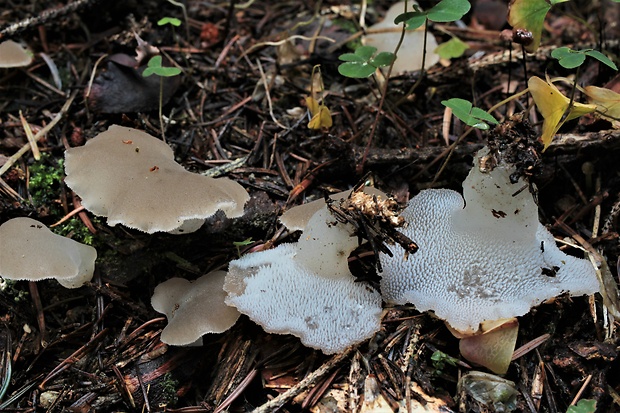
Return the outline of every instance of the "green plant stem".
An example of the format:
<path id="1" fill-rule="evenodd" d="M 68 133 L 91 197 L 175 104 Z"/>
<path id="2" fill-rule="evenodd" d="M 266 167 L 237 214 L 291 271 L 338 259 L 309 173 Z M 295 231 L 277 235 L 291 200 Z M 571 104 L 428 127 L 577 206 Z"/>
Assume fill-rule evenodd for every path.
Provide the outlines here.
<path id="1" fill-rule="evenodd" d="M 492 112 L 496 110 L 500 107 L 515 99 L 520 97 L 528 93 L 529 92 L 529 88 L 527 88 L 522 91 L 510 96 L 491 107 L 487 112 L 487 113 L 491 114 Z"/>
<path id="2" fill-rule="evenodd" d="M 439 177 L 445 169 L 458 143 L 460 142 L 473 131 L 474 127 L 470 127 L 466 131 L 459 136 L 453 143 L 436 158 L 431 162 L 421 171 L 412 178 L 414 180 L 444 157 L 447 156 L 439 170 L 436 174 L 431 184 L 431 186 L 437 181 Z M 526 94 L 529 92 L 529 88 L 528 88 L 511 96 L 503 100 L 492 107 L 486 112 L 490 114 L 505 104 Z"/>
<path id="3" fill-rule="evenodd" d="M 165 131 L 164 127 L 163 114 L 163 78 L 164 77 L 160 76 L 160 83 L 159 104 L 159 118 L 162 137 L 163 141 L 166 142 Z"/>
<path id="4" fill-rule="evenodd" d="M 575 91 L 576 93 L 578 77 L 579 77 L 580 66 L 578 66 L 576 70 L 574 82 L 573 81 L 571 92 L 569 103 L 561 118 L 559 123 L 561 126 L 562 122 L 564 122 L 568 115 L 569 115 L 574 103 Z"/>
<path id="5" fill-rule="evenodd" d="M 420 84 L 425 75 L 425 67 L 426 49 L 427 43 L 428 23 L 428 19 L 425 19 L 424 35 L 423 40 L 423 50 L 422 61 L 420 70 L 420 74 L 418 78 L 407 93 L 400 99 L 397 101 L 396 106 L 398 106 L 410 96 L 411 96 Z"/>
<path id="6" fill-rule="evenodd" d="M 356 171 L 359 175 L 363 175 L 364 166 L 368 156 L 370 149 L 381 115 L 387 93 L 389 80 L 399 50 L 403 42 L 406 31 L 406 23 L 403 23 L 403 26 L 400 37 L 394 52 L 395 57 L 389 67 L 385 79 L 384 85 L 376 115 L 369 134 L 368 142 L 365 148 L 360 164 L 356 166 Z M 405 3 L 405 13 L 407 10 L 407 3 Z"/>
<path id="7" fill-rule="evenodd" d="M 189 21 L 185 5 L 183 3 L 175 1 L 176 0 L 168 0 L 168 2 L 182 9 L 183 16 L 185 21 L 186 39 L 188 43 L 189 45 L 190 43 L 190 36 L 189 25 Z"/>

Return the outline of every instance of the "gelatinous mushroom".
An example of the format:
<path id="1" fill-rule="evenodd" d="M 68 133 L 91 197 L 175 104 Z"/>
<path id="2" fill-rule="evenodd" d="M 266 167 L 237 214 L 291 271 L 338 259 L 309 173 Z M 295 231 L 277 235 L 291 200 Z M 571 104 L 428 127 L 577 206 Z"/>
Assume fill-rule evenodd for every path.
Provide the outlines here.
<path id="1" fill-rule="evenodd" d="M 173 345 L 201 344 L 203 335 L 209 333 L 222 333 L 234 325 L 240 314 L 236 309 L 225 304 L 224 300 L 226 295 L 223 289 L 225 271 L 214 271 L 203 276 L 194 281 L 190 281 L 180 278 L 172 278 L 158 285 L 155 290 L 151 300 L 151 304 L 155 310 L 166 315 L 168 319 L 168 324 L 162 332 L 161 337 L 162 342 Z"/>
<path id="2" fill-rule="evenodd" d="M 381 311 L 381 298 L 378 292 L 361 283 L 357 283 L 348 268 L 347 259 L 352 250 L 357 247 L 357 238 L 353 236 L 353 226 L 336 221 L 324 204 L 308 221 L 298 243 L 283 244 L 274 249 L 250 254 L 231 262 L 224 287 L 228 294 L 226 302 L 236 307 L 241 313 L 246 314 L 268 332 L 297 335 L 306 346 L 319 349 L 328 355 L 337 352 L 371 337 L 380 327 Z"/>
<path id="3" fill-rule="evenodd" d="M 174 231 L 186 223 L 181 230 L 197 230 L 201 221 L 221 210 L 231 219 L 243 215 L 243 206 L 250 197 L 242 186 L 227 178 L 212 178 L 189 172 L 174 161 L 173 151 L 168 145 L 144 132 L 130 128 L 112 125 L 109 129 L 89 141 L 82 147 L 67 149 L 65 167 L 67 185 L 79 195 L 85 208 L 98 215 L 106 216 L 109 225 L 122 224 L 148 233 Z"/>
<path id="4" fill-rule="evenodd" d="M 553 237 L 538 220 L 538 208 L 525 182 L 511 183 L 509 179 L 515 168 L 500 162 L 492 171 L 480 163 L 490 155 L 486 147 L 477 154 L 473 168 L 463 184 L 464 195 L 445 189 L 432 189 L 423 191 L 411 200 L 402 215 L 409 224 L 402 232 L 419 243 L 419 251 L 405 259 L 403 251 L 398 245 L 390 247 L 394 257 L 383 254 L 380 259 L 384 269 L 380 286 L 384 297 L 389 302 L 400 304 L 413 303 L 419 311 L 432 311 L 440 318 L 445 320 L 460 336 L 470 336 L 481 332 L 481 323 L 502 319 L 508 319 L 525 314 L 533 307 L 548 299 L 564 293 L 575 295 L 592 294 L 600 290 L 595 271 L 588 261 L 564 254 L 558 248 Z"/>
<path id="5" fill-rule="evenodd" d="M 63 286 L 67 288 L 78 288 L 86 282 L 91 280 L 94 272 L 94 266 L 97 254 L 94 248 L 53 233 L 43 224 L 31 218 L 14 218 L 4 223 L 0 228 L 0 276 L 6 279 L 36 281 L 54 278 Z"/>

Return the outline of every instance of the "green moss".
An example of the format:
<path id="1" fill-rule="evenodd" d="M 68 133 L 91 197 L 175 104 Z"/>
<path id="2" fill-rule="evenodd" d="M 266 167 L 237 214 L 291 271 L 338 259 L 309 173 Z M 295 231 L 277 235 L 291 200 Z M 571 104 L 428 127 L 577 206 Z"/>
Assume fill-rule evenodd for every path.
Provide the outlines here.
<path id="1" fill-rule="evenodd" d="M 162 394 L 164 399 L 165 399 L 168 406 L 174 406 L 178 400 L 177 394 L 177 390 L 179 385 L 179 382 L 173 378 L 171 373 L 166 373 L 163 377 L 162 381 L 160 382 Z"/>
<path id="2" fill-rule="evenodd" d="M 51 160 L 49 156 L 43 155 L 39 161 L 29 167 L 30 175 L 28 188 L 32 198 L 33 206 L 38 207 L 47 206 L 52 213 L 58 213 L 58 207 L 56 202 L 59 198 L 60 185 L 64 176 L 64 160 L 61 159 L 57 161 Z"/>
<path id="3" fill-rule="evenodd" d="M 30 294 L 26 291 L 15 288 L 16 281 L 12 280 L 4 279 L 0 277 L 0 291 L 13 299 L 17 303 L 26 300 Z"/>
<path id="4" fill-rule="evenodd" d="M 65 236 L 69 236 L 76 241 L 83 243 L 87 245 L 93 245 L 94 240 L 94 236 L 82 222 L 78 217 L 73 217 L 57 227 L 51 228 L 53 232 L 59 235 Z M 94 224 L 98 222 L 98 218 L 91 218 L 91 220 Z"/>

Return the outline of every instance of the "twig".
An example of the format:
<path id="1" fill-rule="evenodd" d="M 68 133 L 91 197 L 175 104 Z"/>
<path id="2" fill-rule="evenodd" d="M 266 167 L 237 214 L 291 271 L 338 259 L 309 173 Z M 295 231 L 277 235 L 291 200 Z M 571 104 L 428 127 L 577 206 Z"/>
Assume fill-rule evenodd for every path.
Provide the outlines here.
<path id="1" fill-rule="evenodd" d="M 39 389 L 44 389 L 48 381 L 55 377 L 72 364 L 80 360 L 89 348 L 98 342 L 108 333 L 108 329 L 104 329 L 89 341 L 65 359 L 48 374 L 39 385 Z"/>
<path id="2" fill-rule="evenodd" d="M 550 334 L 544 334 L 532 340 L 520 347 L 514 351 L 512 356 L 511 361 L 513 361 L 523 356 L 529 352 L 533 350 L 542 344 L 550 338 Z"/>
<path id="3" fill-rule="evenodd" d="M 32 150 L 33 156 L 37 162 L 41 159 L 41 155 L 35 139 L 31 128 L 27 121 L 23 115 L 22 110 L 19 110 L 19 116 L 25 133 Z"/>
<path id="4" fill-rule="evenodd" d="M 50 21 L 68 14 L 95 3 L 98 0 L 78 0 L 62 7 L 54 9 L 49 9 L 42 12 L 36 16 L 27 18 L 19 22 L 11 24 L 0 31 L 0 40 L 6 40 L 24 31 L 37 26 L 45 24 Z"/>
<path id="5" fill-rule="evenodd" d="M 269 112 L 272 119 L 276 125 L 283 129 L 289 129 L 289 128 L 280 123 L 276 118 L 273 111 L 273 107 L 270 95 L 268 81 L 261 64 L 259 59 L 257 59 L 257 63 L 261 76 L 261 77 L 265 91 L 265 95 L 267 99 L 269 108 Z"/>
<path id="6" fill-rule="evenodd" d="M 33 281 L 29 281 L 29 289 L 31 296 L 33 302 L 37 313 L 37 321 L 39 329 L 40 335 L 40 343 L 44 349 L 48 345 L 46 328 L 45 319 L 41 302 L 40 296 L 38 291 L 37 284 Z"/>
<path id="7" fill-rule="evenodd" d="M 56 115 L 52 121 L 38 132 L 34 137 L 34 142 L 38 141 L 46 135 L 64 116 L 68 111 L 69 108 L 79 92 L 76 88 L 72 93 L 61 109 Z M 10 157 L 7 161 L 0 169 L 0 177 L 11 168 L 15 162 L 17 162 L 27 151 L 31 149 L 30 143 L 26 143 L 23 147 L 18 150 L 15 154 Z"/>
<path id="8" fill-rule="evenodd" d="M 581 397 L 586 388 L 590 382 L 592 378 L 592 374 L 590 374 L 585 380 L 578 392 L 575 396 L 570 405 L 572 406 L 576 405 L 576 404 Z"/>
<path id="9" fill-rule="evenodd" d="M 266 403 L 252 411 L 252 413 L 271 413 L 276 411 L 299 394 L 314 384 L 324 376 L 337 365 L 348 357 L 358 346 L 351 346 L 341 353 L 337 354 L 301 381 L 295 386 Z"/>

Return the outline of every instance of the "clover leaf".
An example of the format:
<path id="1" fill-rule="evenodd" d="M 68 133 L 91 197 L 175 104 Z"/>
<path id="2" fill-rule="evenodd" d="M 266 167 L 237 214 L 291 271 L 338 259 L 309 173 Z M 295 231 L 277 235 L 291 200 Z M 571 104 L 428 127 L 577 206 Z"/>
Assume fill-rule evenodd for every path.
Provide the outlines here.
<path id="1" fill-rule="evenodd" d="M 473 106 L 472 103 L 466 100 L 457 98 L 454 98 L 440 102 L 445 106 L 452 109 L 452 114 L 469 126 L 471 126 L 483 130 L 488 130 L 489 126 L 486 122 L 497 125 L 499 123 L 493 116 L 481 109 Z"/>
<path id="2" fill-rule="evenodd" d="M 338 57 L 340 60 L 346 62 L 339 65 L 338 70 L 341 75 L 352 78 L 366 78 L 370 76 L 375 72 L 377 68 L 389 66 L 395 60 L 395 54 L 388 52 L 382 52 L 375 54 L 377 50 L 375 47 L 369 46 L 360 46 L 352 53 L 346 53 Z"/>
<path id="3" fill-rule="evenodd" d="M 180 69 L 176 67 L 166 67 L 162 66 L 162 57 L 158 55 L 153 57 L 149 60 L 147 64 L 147 68 L 143 71 L 142 76 L 144 77 L 148 77 L 154 74 L 163 77 L 172 77 L 177 75 L 181 73 Z"/>

